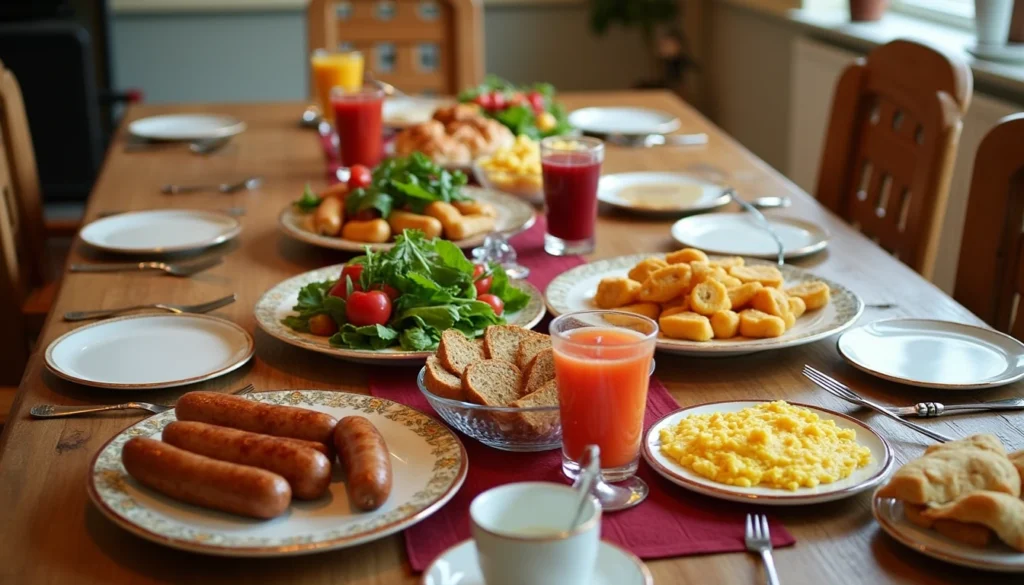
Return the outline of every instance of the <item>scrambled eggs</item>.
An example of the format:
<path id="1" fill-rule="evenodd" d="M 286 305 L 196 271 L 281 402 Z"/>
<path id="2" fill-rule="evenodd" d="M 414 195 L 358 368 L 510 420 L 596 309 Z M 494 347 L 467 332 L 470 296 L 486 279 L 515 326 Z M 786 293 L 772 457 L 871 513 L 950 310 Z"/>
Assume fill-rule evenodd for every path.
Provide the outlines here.
<path id="1" fill-rule="evenodd" d="M 489 181 L 500 189 L 514 192 L 523 191 L 538 191 L 542 185 L 542 176 L 539 147 L 538 143 L 523 135 L 519 135 L 511 146 L 500 148 L 495 154 L 480 161 L 480 166 L 486 173 Z"/>
<path id="2" fill-rule="evenodd" d="M 854 429 L 840 429 L 832 420 L 824 420 L 808 409 L 791 405 L 783 400 L 745 408 L 737 412 L 691 415 L 681 420 L 675 427 L 661 429 L 661 450 L 667 456 L 693 472 L 717 482 L 742 487 L 759 486 L 790 490 L 830 483 L 847 477 L 857 469 L 866 466 L 871 460 L 870 450 L 856 442 Z"/>

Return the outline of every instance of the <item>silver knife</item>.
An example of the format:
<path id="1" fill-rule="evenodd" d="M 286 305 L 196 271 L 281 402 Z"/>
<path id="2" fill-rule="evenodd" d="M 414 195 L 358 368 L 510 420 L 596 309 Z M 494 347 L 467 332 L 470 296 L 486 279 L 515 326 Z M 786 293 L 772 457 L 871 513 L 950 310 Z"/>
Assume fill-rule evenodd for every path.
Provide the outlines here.
<path id="1" fill-rule="evenodd" d="M 978 403 L 946 405 L 936 402 L 924 402 L 905 407 L 890 407 L 886 409 L 899 416 L 927 417 L 935 417 L 957 412 L 968 411 L 990 411 L 1013 410 L 1024 410 L 1024 398 L 1011 398 L 1007 399 Z"/>

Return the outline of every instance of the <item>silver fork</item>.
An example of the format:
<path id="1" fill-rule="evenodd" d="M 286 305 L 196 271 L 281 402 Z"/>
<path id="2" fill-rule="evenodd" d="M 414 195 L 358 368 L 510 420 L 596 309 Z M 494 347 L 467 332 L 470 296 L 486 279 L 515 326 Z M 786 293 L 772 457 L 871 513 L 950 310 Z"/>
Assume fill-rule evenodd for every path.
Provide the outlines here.
<path id="1" fill-rule="evenodd" d="M 766 516 L 762 514 L 748 514 L 746 518 L 745 537 L 745 544 L 748 551 L 759 554 L 765 566 L 768 585 L 779 585 L 780 583 L 773 560 L 771 538 Z"/>
<path id="2" fill-rule="evenodd" d="M 885 407 L 863 398 L 838 381 L 808 365 L 804 365 L 803 375 L 811 380 L 822 389 L 839 398 L 857 405 L 869 408 L 916 431 L 941 443 L 953 441 L 954 439 L 945 435 L 930 430 L 920 425 L 906 420 L 891 412 Z"/>
<path id="3" fill-rule="evenodd" d="M 777 233 L 760 210 L 755 206 L 740 198 L 734 189 L 730 187 L 725 187 L 724 194 L 728 196 L 746 211 L 751 214 L 762 227 L 772 237 L 776 244 L 777 248 L 777 264 L 780 266 L 784 265 L 784 245 Z"/>
<path id="4" fill-rule="evenodd" d="M 128 312 L 146 309 L 159 309 L 168 311 L 175 314 L 188 313 L 205 313 L 230 304 L 236 300 L 236 294 L 233 293 L 222 298 L 204 303 L 192 305 L 183 305 L 159 303 L 132 306 L 115 309 L 86 311 L 72 311 L 64 314 L 64 319 L 68 321 L 78 321 L 116 316 Z"/>
<path id="5" fill-rule="evenodd" d="M 195 185 L 183 185 L 167 184 L 161 187 L 161 192 L 165 194 L 179 194 L 206 191 L 216 191 L 222 193 L 233 193 L 243 190 L 250 190 L 259 188 L 263 182 L 262 176 L 253 176 L 234 183 L 211 184 Z"/>
<path id="6" fill-rule="evenodd" d="M 89 272 L 93 273 L 106 272 L 161 270 L 171 275 L 181 277 L 190 276 L 222 263 L 222 258 L 218 256 L 204 260 L 186 263 L 168 263 L 160 261 L 92 264 L 71 264 L 70 272 Z"/>
<path id="7" fill-rule="evenodd" d="M 157 414 L 173 409 L 174 405 L 165 405 L 134 401 L 121 404 L 94 407 L 60 406 L 46 404 L 33 406 L 30 410 L 30 414 L 36 418 L 57 418 L 75 416 L 90 413 L 119 410 L 145 410 Z M 254 390 L 254 384 L 248 384 L 242 388 L 230 393 L 236 395 L 245 395 Z"/>

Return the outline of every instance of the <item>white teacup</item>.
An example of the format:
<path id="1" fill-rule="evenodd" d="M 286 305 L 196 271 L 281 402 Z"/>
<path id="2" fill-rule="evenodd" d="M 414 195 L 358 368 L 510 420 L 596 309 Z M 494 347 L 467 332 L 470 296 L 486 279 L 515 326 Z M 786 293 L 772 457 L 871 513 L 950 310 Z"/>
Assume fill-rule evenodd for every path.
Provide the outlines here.
<path id="1" fill-rule="evenodd" d="M 472 535 L 476 544 L 481 570 L 487 585 L 590 585 L 596 561 L 600 534 L 601 509 L 595 497 L 588 497 L 581 517 L 574 530 L 567 530 L 576 512 L 578 493 L 569 486 L 545 482 L 522 482 L 496 487 L 476 497 L 470 507 Z"/>

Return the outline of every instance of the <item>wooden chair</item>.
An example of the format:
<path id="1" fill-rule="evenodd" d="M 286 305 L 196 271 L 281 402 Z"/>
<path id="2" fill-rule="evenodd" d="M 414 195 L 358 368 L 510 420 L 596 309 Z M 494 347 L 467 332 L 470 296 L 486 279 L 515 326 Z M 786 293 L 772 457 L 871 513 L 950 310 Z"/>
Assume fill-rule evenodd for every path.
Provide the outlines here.
<path id="1" fill-rule="evenodd" d="M 482 0 L 390 0 L 385 2 L 373 0 L 310 0 L 307 9 L 307 32 L 309 52 L 322 48 L 333 50 L 349 48 L 363 52 L 367 70 L 372 71 L 377 79 L 390 83 L 410 94 L 454 95 L 463 88 L 476 85 L 482 80 L 484 71 L 483 20 Z M 311 78 L 311 96 L 315 92 Z"/>
<path id="2" fill-rule="evenodd" d="M 994 328 L 1024 341 L 1024 312 L 1018 305 L 1024 289 L 1024 238 L 1021 233 L 1024 221 L 1024 113 L 1006 117 L 987 134 L 979 146 L 975 159 L 954 292 L 954 298 Z"/>
<path id="3" fill-rule="evenodd" d="M 972 94 L 972 74 L 967 64 L 914 41 L 897 40 L 880 47 L 847 68 L 836 85 L 831 117 L 822 158 L 816 194 L 819 201 L 925 277 L 931 277 L 962 121 Z"/>
<path id="4" fill-rule="evenodd" d="M 43 219 L 41 196 L 31 137 L 20 88 L 12 73 L 0 63 L 0 172 L 0 318 L 5 332 L 0 338 L 0 425 L 5 419 L 15 390 L 21 378 L 33 343 L 54 300 L 59 282 L 52 278 L 46 245 L 47 234 Z"/>

